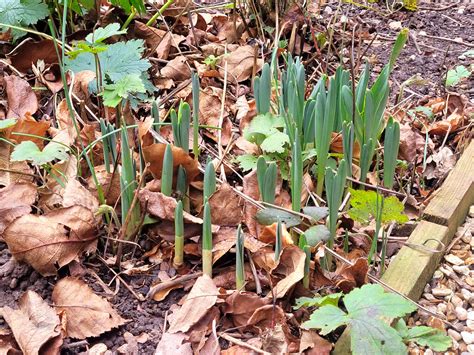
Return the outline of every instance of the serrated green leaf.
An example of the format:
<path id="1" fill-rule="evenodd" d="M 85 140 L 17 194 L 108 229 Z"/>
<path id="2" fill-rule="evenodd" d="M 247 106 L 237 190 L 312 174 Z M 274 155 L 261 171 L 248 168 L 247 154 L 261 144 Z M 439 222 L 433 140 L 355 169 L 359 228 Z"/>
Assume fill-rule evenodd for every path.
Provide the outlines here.
<path id="1" fill-rule="evenodd" d="M 149 61 L 141 58 L 144 48 L 142 40 L 131 40 L 126 42 L 118 42 L 109 46 L 106 51 L 98 53 L 101 70 L 103 78 L 103 82 L 106 82 L 106 77 L 115 83 L 124 77 L 133 74 L 141 76 L 151 65 Z M 94 55 L 91 53 L 79 53 L 75 59 L 67 58 L 65 62 L 67 69 L 77 73 L 85 70 L 96 71 Z"/>
<path id="2" fill-rule="evenodd" d="M 122 99 L 127 99 L 130 94 L 135 93 L 145 93 L 146 91 L 144 84 L 140 76 L 136 74 L 131 74 L 122 78 L 115 83 L 106 85 L 104 89 L 103 95 L 104 101 L 104 105 L 110 107 L 116 107 Z"/>
<path id="3" fill-rule="evenodd" d="M 56 159 L 61 160 L 65 160 L 70 156 L 67 154 L 68 148 L 63 145 L 53 141 L 48 143 L 42 151 L 38 147 L 34 142 L 30 141 L 24 141 L 17 145 L 14 149 L 11 155 L 11 161 L 30 161 L 36 165 L 41 165 L 49 163 Z"/>
<path id="4" fill-rule="evenodd" d="M 235 159 L 238 163 L 243 171 L 249 171 L 257 167 L 257 163 L 258 157 L 255 156 L 250 154 L 244 154 L 239 156 Z"/>
<path id="5" fill-rule="evenodd" d="M 13 118 L 8 119 L 0 120 L 0 131 L 4 130 L 11 127 L 15 125 L 17 121 L 17 119 Z"/>
<path id="6" fill-rule="evenodd" d="M 351 196 L 350 203 L 352 207 L 348 212 L 349 216 L 355 220 L 362 223 L 367 223 L 371 218 L 375 218 L 377 211 L 377 194 L 375 191 L 359 190 L 350 189 Z M 385 223 L 394 221 L 400 223 L 404 223 L 408 221 L 408 217 L 404 214 L 403 215 L 404 208 L 403 204 L 394 196 L 387 197 L 383 197 L 383 206 L 381 219 L 382 223 Z M 378 204 L 380 205 L 380 195 Z"/>
<path id="7" fill-rule="evenodd" d="M 265 208 L 265 209 L 258 211 L 256 215 L 256 218 L 259 223 L 263 225 L 270 225 L 279 221 L 285 224 L 287 228 L 299 225 L 301 222 L 301 218 L 295 214 L 285 211 L 273 208 Z"/>
<path id="8" fill-rule="evenodd" d="M 275 131 L 270 135 L 265 138 L 261 144 L 261 148 L 266 152 L 273 153 L 280 153 L 280 154 L 285 152 L 285 146 L 290 143 L 290 141 L 288 135 L 284 133 L 279 131 Z"/>
<path id="9" fill-rule="evenodd" d="M 34 24 L 49 15 L 48 6 L 41 0 L 2 0 L 0 3 L 0 23 L 17 26 L 28 26 Z M 13 30 L 12 32 L 14 40 L 24 35 L 24 31 Z M 6 30 L 4 27 L 2 30 Z"/>
<path id="10" fill-rule="evenodd" d="M 276 116 L 269 113 L 258 115 L 251 121 L 249 126 L 245 129 L 244 134 L 244 138 L 250 142 L 261 145 L 264 139 L 279 131 L 278 128 L 283 128 L 285 124 L 284 119 L 280 116 Z"/>
<path id="11" fill-rule="evenodd" d="M 413 327 L 408 330 L 408 334 L 404 338 L 405 342 L 415 342 L 421 346 L 426 346 L 437 352 L 443 352 L 447 350 L 451 347 L 452 343 L 452 339 L 448 336 L 444 334 L 441 330 L 435 328 L 424 326 L 416 326 L 418 327 Z"/>
<path id="12" fill-rule="evenodd" d="M 296 299 L 296 303 L 295 304 L 294 309 L 298 309 L 302 307 L 321 307 L 326 305 L 330 305 L 337 306 L 340 299 L 343 295 L 342 293 L 333 293 L 335 294 L 330 294 L 323 297 L 303 297 Z"/>
<path id="13" fill-rule="evenodd" d="M 307 242 L 309 246 L 313 247 L 315 246 L 322 241 L 327 241 L 330 237 L 330 232 L 328 228 L 324 225 L 316 225 L 309 228 L 304 232 L 307 239 Z"/>
<path id="14" fill-rule="evenodd" d="M 316 221 L 318 221 L 322 219 L 327 217 L 329 213 L 329 209 L 327 207 L 311 206 L 305 206 L 307 207 L 303 207 L 303 213 L 311 217 Z"/>
<path id="15" fill-rule="evenodd" d="M 326 305 L 313 312 L 310 317 L 310 319 L 302 324 L 302 327 L 306 329 L 315 328 L 321 329 L 321 334 L 325 335 L 335 330 L 339 327 L 347 324 L 349 320 L 346 313 L 341 310 L 337 307 L 332 305 Z"/>
<path id="16" fill-rule="evenodd" d="M 86 41 L 90 43 L 101 43 L 106 39 L 111 37 L 117 35 L 125 34 L 128 31 L 124 30 L 120 30 L 120 25 L 117 23 L 112 23 L 104 27 L 100 27 L 93 31 L 93 32 L 86 36 Z"/>
<path id="17" fill-rule="evenodd" d="M 458 84 L 462 79 L 467 78 L 471 75 L 471 71 L 469 69 L 462 65 L 460 65 L 455 68 L 448 71 L 446 79 L 446 86 L 453 86 Z"/>

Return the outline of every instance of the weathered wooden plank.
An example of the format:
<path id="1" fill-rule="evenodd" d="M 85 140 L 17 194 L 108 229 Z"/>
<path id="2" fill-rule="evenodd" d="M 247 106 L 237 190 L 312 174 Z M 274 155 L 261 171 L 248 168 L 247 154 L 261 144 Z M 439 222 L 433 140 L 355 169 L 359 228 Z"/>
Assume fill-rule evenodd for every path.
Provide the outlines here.
<path id="1" fill-rule="evenodd" d="M 454 233 L 459 225 L 463 222 L 468 210 L 474 201 L 474 139 L 464 151 L 461 157 L 454 168 L 449 174 L 441 188 L 436 191 L 434 196 L 426 208 L 423 214 L 423 219 L 427 220 L 431 222 L 447 226 Z"/>
<path id="2" fill-rule="evenodd" d="M 441 250 L 443 244 L 447 245 L 452 237 L 452 232 L 447 227 L 426 221 L 421 221 L 417 226 L 410 236 L 407 242 L 416 247 L 408 246 L 402 247 L 390 264 L 382 279 L 387 284 L 413 300 L 417 301 L 421 295 L 425 286 L 431 278 L 444 253 L 432 253 L 417 247 L 420 246 L 435 250 Z M 346 329 L 336 344 L 333 355 L 343 355 L 350 354 L 350 338 L 349 333 Z"/>

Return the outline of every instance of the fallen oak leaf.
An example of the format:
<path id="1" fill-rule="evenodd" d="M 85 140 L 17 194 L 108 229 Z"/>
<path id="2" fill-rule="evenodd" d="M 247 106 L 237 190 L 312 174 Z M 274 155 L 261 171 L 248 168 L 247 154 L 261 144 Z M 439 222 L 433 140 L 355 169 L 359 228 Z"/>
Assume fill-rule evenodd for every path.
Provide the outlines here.
<path id="1" fill-rule="evenodd" d="M 127 320 L 123 319 L 112 307 L 108 301 L 103 298 L 96 295 L 90 287 L 81 280 L 73 277 L 67 277 L 60 280 L 53 289 L 52 299 L 58 312 L 64 312 L 66 316 L 66 335 L 71 338 L 82 339 L 89 337 L 97 336 L 107 331 L 125 324 Z"/>
<path id="2" fill-rule="evenodd" d="M 74 260 L 84 252 L 91 252 L 95 250 L 97 241 L 95 216 L 90 210 L 82 206 L 73 206 L 65 208 L 58 209 L 45 215 L 25 215 L 17 219 L 7 227 L 4 233 L 4 238 L 12 255 L 19 261 L 24 261 L 31 265 L 34 269 L 44 276 L 56 275 L 57 271 L 56 266 L 62 267 Z"/>
<path id="3" fill-rule="evenodd" d="M 51 307 L 36 293 L 32 291 L 26 291 L 19 300 L 19 309 L 15 310 L 7 306 L 1 308 L 1 314 L 10 327 L 19 346 L 24 354 L 33 355 L 40 354 L 59 354 L 59 350 L 62 344 L 62 340 L 60 320 L 55 310 Z"/>

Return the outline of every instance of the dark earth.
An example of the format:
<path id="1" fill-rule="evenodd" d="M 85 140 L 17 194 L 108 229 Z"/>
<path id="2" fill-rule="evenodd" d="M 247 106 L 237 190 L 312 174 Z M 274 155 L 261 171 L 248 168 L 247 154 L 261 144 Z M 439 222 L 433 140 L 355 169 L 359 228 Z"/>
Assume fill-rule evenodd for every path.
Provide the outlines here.
<path id="1" fill-rule="evenodd" d="M 381 68 L 388 60 L 393 41 L 401 27 L 407 27 L 415 34 L 416 42 L 412 36 L 398 61 L 392 76 L 392 99 L 398 95 L 399 87 L 404 81 L 418 73 L 429 82 L 421 86 L 414 86 L 405 91 L 405 97 L 411 93 L 413 102 L 425 96 L 437 97 L 446 94 L 444 83 L 447 70 L 461 64 L 468 66 L 473 63 L 473 58 L 459 58 L 465 51 L 474 49 L 474 5 L 455 5 L 441 11 L 428 9 L 446 7 L 446 4 L 431 5 L 422 4 L 423 9 L 415 13 L 403 11 L 398 11 L 388 15 L 385 6 L 377 6 L 381 13 L 344 4 L 339 11 L 351 21 L 357 21 L 363 29 L 371 33 L 378 32 L 378 38 L 367 52 L 368 58 Z M 117 295 L 108 295 L 100 284 L 87 270 L 93 270 L 106 284 L 115 275 L 102 263 L 92 257 L 77 267 L 84 272 L 83 277 L 98 295 L 107 298 L 122 317 L 130 321 L 125 325 L 96 338 L 90 338 L 85 342 L 77 342 L 70 339 L 66 339 L 63 354 L 77 354 L 87 351 L 87 348 L 97 343 L 103 343 L 113 352 L 126 343 L 124 335 L 127 332 L 143 340 L 134 347 L 129 347 L 126 353 L 153 354 L 160 339 L 164 324 L 166 311 L 184 295 L 183 291 L 172 291 L 164 301 L 139 301 L 121 284 Z M 47 302 L 51 303 L 51 293 L 57 279 L 71 273 L 71 268 L 61 271 L 59 277 L 42 277 L 29 266 L 16 264 L 11 268 L 10 255 L 4 243 L 0 242 L 0 307 L 6 305 L 13 307 L 25 290 L 32 290 L 40 294 Z M 152 282 L 157 279 L 158 270 L 152 269 L 148 275 L 121 276 L 137 294 L 146 295 Z M 472 81 L 462 83 L 455 88 L 457 93 L 463 93 L 474 103 L 474 86 Z M 317 20 L 321 23 L 327 22 L 335 13 L 337 5 L 331 5 L 323 13 L 323 19 Z M 0 317 L 0 327 L 6 327 L 5 321 Z M 439 37 L 433 38 L 420 35 L 420 31 L 424 31 L 425 35 Z M 397 27 L 395 21 L 401 21 L 401 26 Z M 366 40 L 363 47 L 369 45 Z M 461 37 L 462 43 L 456 42 Z M 111 284 L 112 291 L 116 284 Z"/>

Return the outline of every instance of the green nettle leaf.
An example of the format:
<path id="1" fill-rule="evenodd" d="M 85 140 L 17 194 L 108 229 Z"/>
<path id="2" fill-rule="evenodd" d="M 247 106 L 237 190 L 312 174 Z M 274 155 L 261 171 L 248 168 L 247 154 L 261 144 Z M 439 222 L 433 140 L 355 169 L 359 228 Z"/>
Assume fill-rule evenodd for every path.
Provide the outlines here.
<path id="1" fill-rule="evenodd" d="M 333 293 L 335 294 L 330 294 L 323 297 L 313 297 L 315 298 L 307 297 L 303 297 L 296 299 L 296 303 L 293 309 L 298 309 L 302 307 L 321 307 L 327 305 L 337 306 L 340 299 L 343 295 L 343 293 Z"/>
<path id="2" fill-rule="evenodd" d="M 112 23 L 103 28 L 101 27 L 96 29 L 93 33 L 89 34 L 86 38 L 86 41 L 90 43 L 101 43 L 106 39 L 111 37 L 117 35 L 125 34 L 128 31 L 124 30 L 120 30 L 120 25 L 117 23 Z"/>
<path id="3" fill-rule="evenodd" d="M 104 83 L 106 78 L 115 83 L 124 77 L 132 74 L 141 76 L 151 66 L 148 60 L 141 58 L 144 48 L 142 40 L 132 40 L 125 42 L 118 42 L 109 46 L 105 51 L 98 53 L 102 76 Z M 77 73 L 85 70 L 96 71 L 95 59 L 93 53 L 79 53 L 75 59 L 67 58 L 65 62 L 67 69 Z"/>
<path id="4" fill-rule="evenodd" d="M 292 213 L 274 208 L 265 208 L 265 209 L 258 211 L 256 215 L 256 218 L 259 223 L 263 225 L 270 225 L 279 221 L 285 224 L 288 228 L 301 224 L 301 219 L 299 216 Z"/>
<path id="5" fill-rule="evenodd" d="M 8 119 L 0 120 L 0 131 L 4 130 L 11 127 L 15 125 L 17 121 L 17 119 L 13 118 Z"/>
<path id="6" fill-rule="evenodd" d="M 106 85 L 103 92 L 104 104 L 109 107 L 116 107 L 122 99 L 127 99 L 130 94 L 135 93 L 145 93 L 146 91 L 144 84 L 140 76 L 136 74 L 131 74 L 122 78 L 115 83 Z"/>
<path id="7" fill-rule="evenodd" d="M 363 223 L 367 223 L 371 218 L 375 218 L 377 214 L 377 194 L 375 191 L 359 190 L 350 189 L 351 196 L 350 203 L 352 207 L 348 212 L 349 216 L 356 221 Z M 404 208 L 403 204 L 394 196 L 387 197 L 383 197 L 381 222 L 385 223 L 394 221 L 400 223 L 404 223 L 408 221 L 408 217 L 404 214 L 403 215 Z M 379 196 L 379 207 L 380 205 L 380 194 Z"/>
<path id="8" fill-rule="evenodd" d="M 327 241 L 330 237 L 330 232 L 328 228 L 324 225 L 316 225 L 311 227 L 305 231 L 305 235 L 307 239 L 307 244 L 312 247 L 316 246 L 319 243 L 323 241 Z"/>
<path id="9" fill-rule="evenodd" d="M 2 0 L 0 3 L 0 23 L 16 26 L 28 26 L 36 23 L 49 15 L 48 6 L 41 0 Z M 25 32 L 17 30 L 12 30 L 13 39 L 16 40 L 25 34 Z M 7 30 L 6 28 L 2 28 L 2 30 Z"/>
<path id="10" fill-rule="evenodd" d="M 68 147 L 53 141 L 48 143 L 42 151 L 38 147 L 34 142 L 30 141 L 24 141 L 17 145 L 14 149 L 11 155 L 11 161 L 30 161 L 36 165 L 43 165 L 51 162 L 56 159 L 61 160 L 66 160 L 69 156 L 67 153 Z"/>
<path id="11" fill-rule="evenodd" d="M 464 66 L 460 65 L 455 68 L 448 71 L 445 85 L 448 86 L 453 86 L 458 84 L 461 80 L 469 77 L 472 73 L 469 69 Z"/>
<path id="12" fill-rule="evenodd" d="M 355 289 L 344 297 L 344 303 L 347 313 L 333 305 L 325 305 L 313 312 L 308 321 L 302 324 L 306 328 L 319 328 L 323 336 L 342 326 L 350 327 L 352 353 L 356 355 L 363 354 L 401 354 L 406 353 L 406 347 L 400 334 L 386 323 L 386 318 L 397 318 L 413 312 L 416 308 L 412 303 L 395 294 L 386 293 L 380 285 L 364 285 L 359 289 Z"/>

